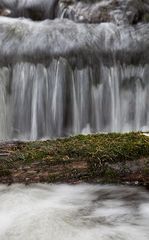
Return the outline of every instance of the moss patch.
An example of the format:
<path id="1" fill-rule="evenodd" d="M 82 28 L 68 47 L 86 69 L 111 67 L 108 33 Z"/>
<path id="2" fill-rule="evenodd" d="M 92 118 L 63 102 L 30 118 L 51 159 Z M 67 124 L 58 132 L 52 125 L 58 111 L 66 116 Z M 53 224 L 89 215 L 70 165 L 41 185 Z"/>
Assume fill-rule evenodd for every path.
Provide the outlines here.
<path id="1" fill-rule="evenodd" d="M 106 182 L 115 181 L 119 181 L 120 175 L 119 170 L 112 169 L 110 165 L 113 164 L 121 163 L 122 168 L 126 161 L 132 162 L 138 159 L 149 158 L 149 138 L 140 133 L 132 133 L 125 134 L 119 134 L 115 133 L 107 134 L 98 134 L 85 136 L 81 135 L 69 138 L 45 141 L 40 141 L 24 143 L 19 143 L 10 145 L 4 144 L 0 149 L 1 152 L 7 152 L 8 156 L 3 157 L 3 160 L 0 159 L 0 176 L 5 176 L 5 180 L 9 175 L 16 183 L 20 178 L 22 183 L 25 179 L 32 179 L 36 177 L 39 181 L 48 182 L 65 181 L 84 180 L 91 181 L 95 178 L 104 178 Z M 148 163 L 143 167 L 145 176 L 148 171 Z"/>

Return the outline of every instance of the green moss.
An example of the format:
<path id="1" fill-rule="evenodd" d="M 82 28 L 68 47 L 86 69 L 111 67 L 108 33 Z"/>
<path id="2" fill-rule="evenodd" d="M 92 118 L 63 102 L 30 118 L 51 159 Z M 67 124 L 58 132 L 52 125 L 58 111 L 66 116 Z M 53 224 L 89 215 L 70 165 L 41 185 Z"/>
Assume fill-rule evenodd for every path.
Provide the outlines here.
<path id="1" fill-rule="evenodd" d="M 149 167 L 144 167 L 144 171 L 143 171 L 146 176 L 149 176 Z"/>
<path id="2" fill-rule="evenodd" d="M 11 175 L 10 174 L 10 170 L 8 169 L 0 169 L 0 177 L 3 177 Z"/>
<path id="3" fill-rule="evenodd" d="M 149 160 L 147 160 L 144 166 L 143 171 L 143 172 L 145 176 L 149 176 Z"/>
<path id="4" fill-rule="evenodd" d="M 49 172 L 48 182 L 52 182 L 65 180 L 78 179 L 93 179 L 100 176 L 105 179 L 106 182 L 113 181 L 114 179 L 118 179 L 117 172 L 107 166 L 112 163 L 113 164 L 120 162 L 124 162 L 124 167 L 126 160 L 131 161 L 143 158 L 149 157 L 149 138 L 145 136 L 141 133 L 132 133 L 134 132 L 126 134 L 113 133 L 107 134 L 98 134 L 85 136 L 81 135 L 73 137 L 61 139 L 45 141 L 40 141 L 24 143 L 20 143 L 7 150 L 10 150 L 10 155 L 4 161 L 0 161 L 0 166 L 1 172 L 5 172 L 5 170 L 8 170 L 7 173 L 9 174 L 9 169 L 15 168 L 18 169 L 21 167 L 31 165 L 35 163 L 39 163 L 39 171 L 44 167 L 45 171 Z M 148 173 L 148 166 L 145 166 L 144 172 Z M 79 166 L 74 164 L 79 161 Z M 51 169 L 54 165 L 54 170 Z M 3 148 L 7 148 L 7 144 L 6 147 Z"/>
<path id="5" fill-rule="evenodd" d="M 111 161 L 115 162 L 121 160 L 121 161 L 126 160 L 131 160 L 145 156 L 149 156 L 149 138 L 140 133 L 136 133 L 122 134 L 110 133 L 112 134 L 100 134 L 84 136 L 81 135 L 64 139 L 59 139 L 54 141 L 50 141 L 40 142 L 40 141 L 23 144 L 11 155 L 16 160 L 20 160 L 30 162 L 38 160 L 42 161 L 43 160 L 50 161 L 54 160 L 63 161 L 68 161 L 72 159 L 87 159 L 91 161 L 94 160 L 105 162 L 103 161 Z"/>
<path id="6" fill-rule="evenodd" d="M 147 23 L 149 23 L 149 13 L 145 13 L 147 14 L 144 14 L 143 21 Z"/>
<path id="7" fill-rule="evenodd" d="M 103 173 L 103 178 L 106 183 L 111 183 L 116 181 L 117 180 L 118 181 L 119 180 L 119 176 L 117 172 L 118 171 L 116 171 L 113 169 L 108 167 L 108 168 L 105 169 Z"/>

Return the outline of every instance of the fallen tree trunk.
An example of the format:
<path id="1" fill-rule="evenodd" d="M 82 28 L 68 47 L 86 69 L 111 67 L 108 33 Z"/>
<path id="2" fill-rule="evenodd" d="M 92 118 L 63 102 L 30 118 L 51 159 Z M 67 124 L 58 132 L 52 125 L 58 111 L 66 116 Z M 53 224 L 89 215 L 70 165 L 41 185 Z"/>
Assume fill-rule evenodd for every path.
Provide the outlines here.
<path id="1" fill-rule="evenodd" d="M 141 184 L 149 186 L 149 137 L 144 135 L 141 133 L 130 133 L 126 134 L 100 134 L 84 136 L 81 135 L 64 139 L 51 140 L 47 141 L 39 141 L 23 143 L 24 142 L 10 143 L 0 143 L 0 183 L 10 184 L 13 183 L 23 183 L 27 184 L 40 182 L 55 183 L 61 183 L 65 182 L 70 183 L 86 182 L 105 183 L 123 183 L 127 182 L 132 183 Z"/>

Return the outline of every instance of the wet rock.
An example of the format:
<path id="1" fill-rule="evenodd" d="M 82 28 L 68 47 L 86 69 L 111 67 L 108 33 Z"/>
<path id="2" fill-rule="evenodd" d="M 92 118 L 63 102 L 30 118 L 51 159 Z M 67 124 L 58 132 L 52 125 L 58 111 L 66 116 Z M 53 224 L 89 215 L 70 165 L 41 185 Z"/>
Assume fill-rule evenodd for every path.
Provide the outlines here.
<path id="1" fill-rule="evenodd" d="M 62 18 L 67 18 L 72 20 L 76 22 L 91 23 L 113 22 L 117 24 L 125 23 L 134 25 L 140 22 L 149 22 L 149 4 L 148 0 L 124 0 L 126 1 L 118 0 L 50 0 L 52 1 L 46 0 L 42 1 L 42 0 L 33 1 L 29 0 L 27 1 L 23 0 L 20 2 L 16 0 L 12 0 L 11 2 L 5 0 L 1 0 L 0 5 L 0 15 L 3 16 L 18 17 L 22 17 L 29 18 L 36 21 L 47 19 Z"/>
<path id="2" fill-rule="evenodd" d="M 61 1 L 60 2 L 60 8 L 63 9 L 64 14 L 62 13 L 64 18 L 68 18 L 77 22 L 97 23 L 104 22 L 108 22 L 112 20 L 112 17 L 110 13 L 111 5 L 111 4 L 115 6 L 116 2 L 116 1 L 73 1 L 69 1 L 63 0 Z"/>
<path id="3" fill-rule="evenodd" d="M 19 1 L 17 0 L 13 0 L 9 1 L 5 0 L 1 0 L 0 3 L 0 8 L 7 8 L 11 10 L 10 18 L 11 17 L 22 17 L 29 18 L 35 21 L 38 21 L 43 20 L 48 18 L 51 19 L 55 18 L 55 13 L 57 6 L 58 0 L 36 0 L 27 0 L 29 1 L 23 0 Z"/>
<path id="4" fill-rule="evenodd" d="M 31 170 L 27 172 L 30 176 L 31 175 L 37 174 L 37 171 L 35 170 Z"/>
<path id="5" fill-rule="evenodd" d="M 0 7 L 0 16 L 9 16 L 11 13 L 12 12 L 8 9 L 1 9 Z"/>
<path id="6" fill-rule="evenodd" d="M 131 24 L 136 24 L 140 22 L 145 22 L 149 21 L 149 17 L 148 19 L 149 13 L 149 1 L 144 0 L 140 0 L 132 1 L 134 0 L 129 0 L 126 8 L 126 13 L 128 18 L 128 22 Z"/>
<path id="7" fill-rule="evenodd" d="M 89 0 L 79 0 L 81 1 L 75 0 L 60 0 L 59 3 L 59 7 L 61 10 L 61 14 L 64 18 L 68 18 L 74 20 L 72 21 L 81 22 L 94 23 L 109 22 L 113 22 L 119 24 L 123 23 L 128 24 L 136 24 L 140 22 L 149 22 L 149 18 L 148 14 L 149 10 L 149 2 L 146 0 L 124 0 L 126 1 L 118 0 L 107 0 L 109 1 L 101 0 L 97 0 L 93 1 Z"/>

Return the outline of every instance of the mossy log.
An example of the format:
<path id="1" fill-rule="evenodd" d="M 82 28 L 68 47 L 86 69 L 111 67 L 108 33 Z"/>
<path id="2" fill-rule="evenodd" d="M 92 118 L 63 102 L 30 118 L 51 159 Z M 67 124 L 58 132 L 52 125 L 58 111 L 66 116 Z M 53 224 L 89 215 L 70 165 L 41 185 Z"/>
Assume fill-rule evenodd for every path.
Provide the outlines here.
<path id="1" fill-rule="evenodd" d="M 62 139 L 43 141 L 39 141 L 23 143 L 24 142 L 4 143 L 0 143 L 0 183 L 4 183 L 8 184 L 15 183 L 25 183 L 27 184 L 40 182 L 53 183 L 65 183 L 63 182 L 72 183 L 84 182 L 107 183 L 125 183 L 125 182 L 142 184 L 149 186 L 149 137 L 139 133 L 117 134 L 112 133 L 110 134 L 100 134 L 84 136 L 82 135 Z"/>

